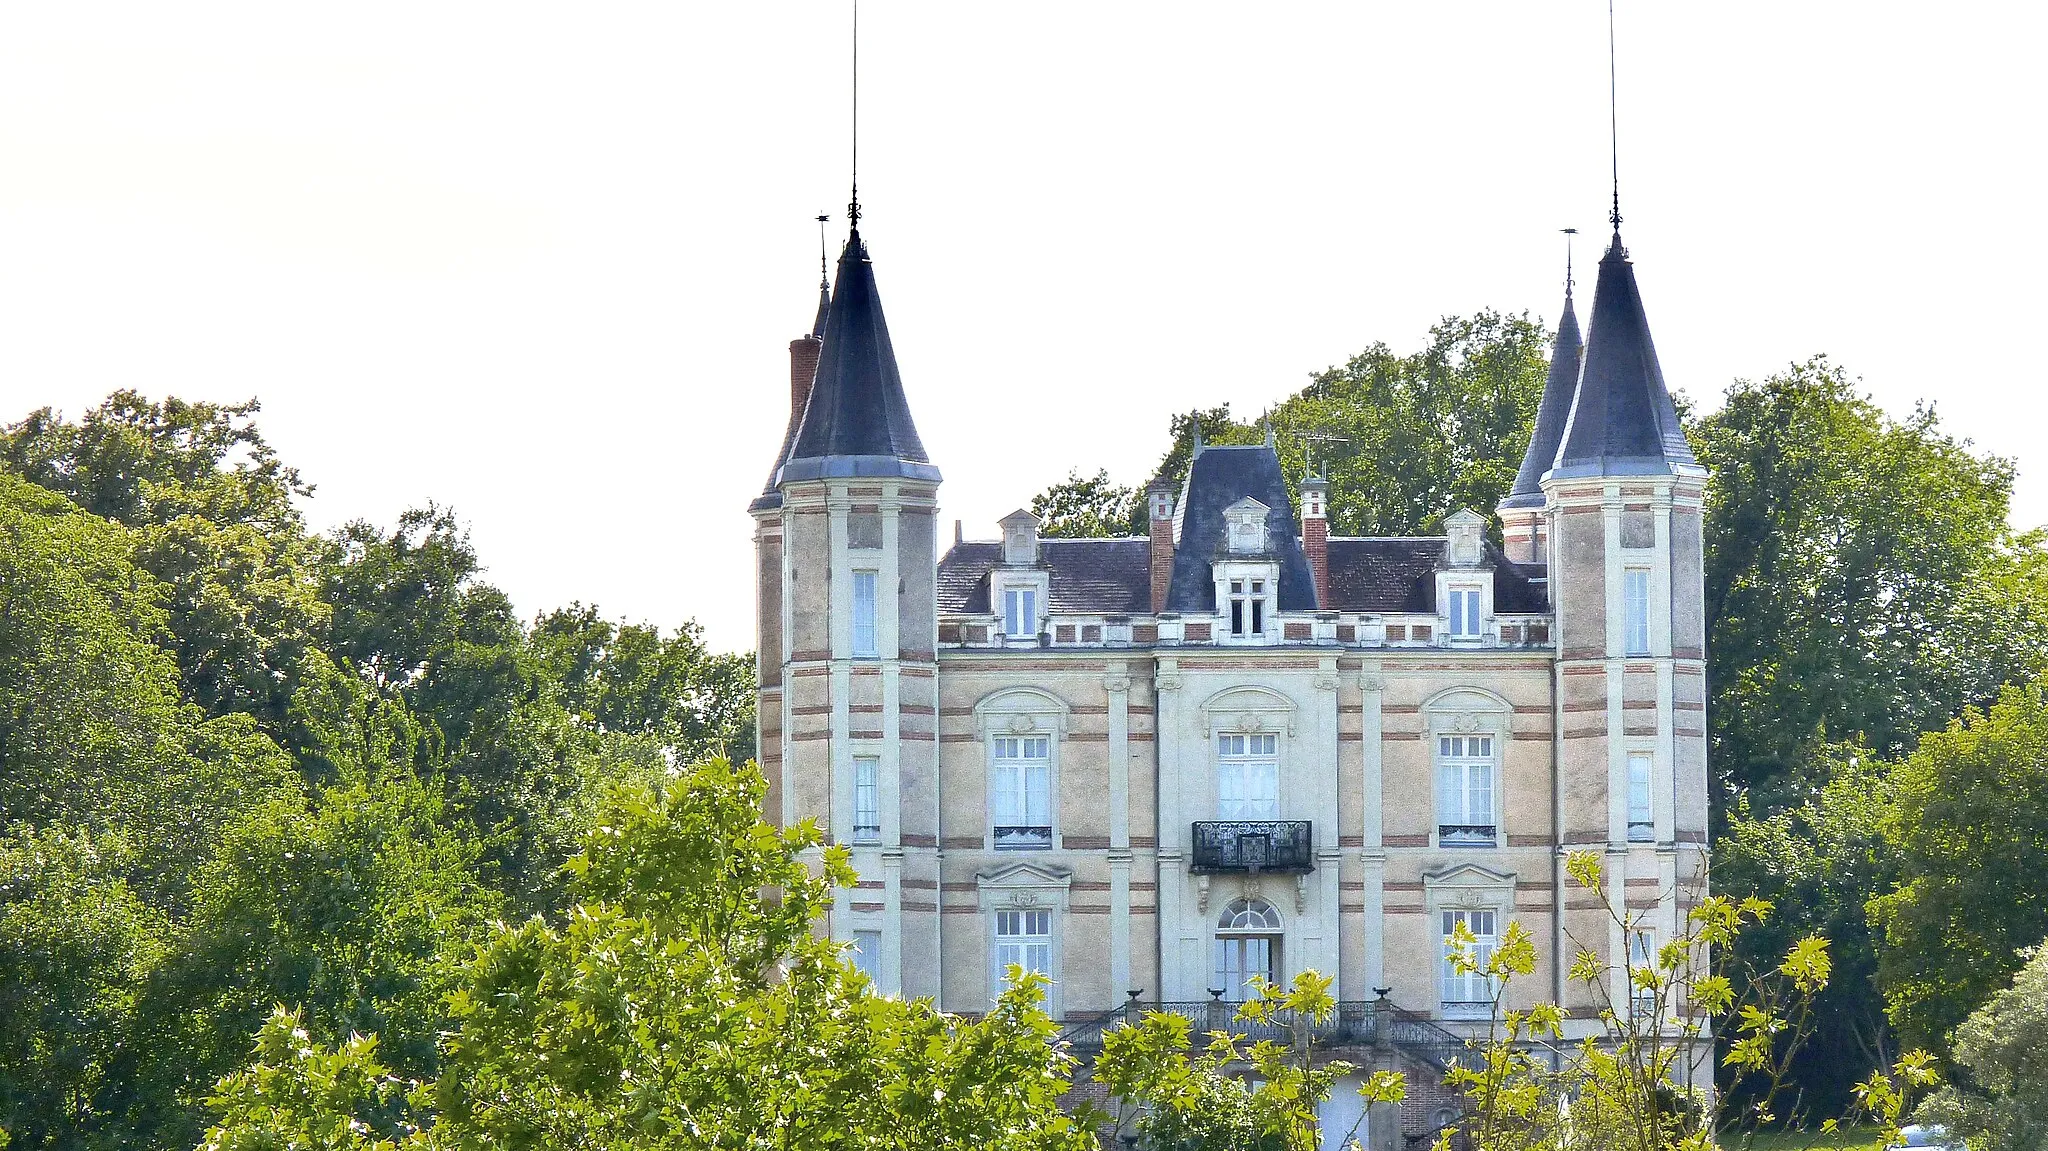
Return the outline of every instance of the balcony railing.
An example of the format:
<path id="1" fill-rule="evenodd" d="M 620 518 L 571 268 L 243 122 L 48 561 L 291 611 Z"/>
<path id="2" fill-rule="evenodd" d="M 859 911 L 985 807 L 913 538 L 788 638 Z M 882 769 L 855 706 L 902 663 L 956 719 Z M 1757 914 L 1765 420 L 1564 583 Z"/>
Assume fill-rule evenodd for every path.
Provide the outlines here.
<path id="1" fill-rule="evenodd" d="M 1076 1051 L 1092 1054 L 1101 1050 L 1103 1034 L 1120 1026 L 1138 1023 L 1144 1014 L 1155 1012 L 1180 1015 L 1190 1022 L 1189 1041 L 1198 1047 L 1207 1043 L 1210 1031 L 1222 1031 L 1243 1036 L 1249 1041 L 1270 1040 L 1284 1044 L 1306 1037 L 1323 1046 L 1361 1046 L 1377 1044 L 1393 1045 L 1444 1070 L 1467 1053 L 1467 1039 L 1384 1000 L 1337 1003 L 1331 1015 L 1320 1023 L 1302 1019 L 1279 1019 L 1267 1024 L 1236 1018 L 1240 1004 L 1217 997 L 1202 1001 L 1154 1003 L 1141 1002 L 1136 998 L 1119 1008 L 1067 1020 L 1059 1038 L 1073 1045 Z"/>
<path id="2" fill-rule="evenodd" d="M 1439 846 L 1467 846 L 1492 847 L 1497 845 L 1496 826 L 1491 824 L 1482 825 L 1472 824 L 1440 824 L 1438 838 Z"/>
<path id="3" fill-rule="evenodd" d="M 1314 870 L 1310 821 L 1198 821 L 1192 824 L 1192 873 L 1241 872 L 1272 872 L 1305 873 Z"/>
<path id="4" fill-rule="evenodd" d="M 1047 849 L 1053 845 L 1052 827 L 1048 826 L 1028 825 L 998 825 L 993 828 L 992 843 L 997 849 Z"/>

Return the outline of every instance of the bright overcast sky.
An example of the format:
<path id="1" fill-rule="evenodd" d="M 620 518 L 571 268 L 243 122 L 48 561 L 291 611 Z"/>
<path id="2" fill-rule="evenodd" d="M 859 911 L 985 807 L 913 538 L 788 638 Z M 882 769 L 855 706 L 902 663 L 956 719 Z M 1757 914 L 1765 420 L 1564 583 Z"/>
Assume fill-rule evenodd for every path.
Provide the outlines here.
<path id="1" fill-rule="evenodd" d="M 815 215 L 847 199 L 847 6 L 842 3 L 430 4 L 10 4 L 0 11 L 0 421 L 50 403 L 73 415 L 116 387 L 215 400 L 261 399 L 267 436 L 319 488 L 308 514 L 321 528 L 438 499 L 462 514 L 494 580 L 528 613 L 575 599 L 670 626 L 694 615 L 720 648 L 752 647 L 751 498 L 760 487 L 786 416 L 786 343 L 808 326 L 817 277 Z M 1556 317 L 1565 225 L 1582 229 L 1581 261 L 1597 256 L 1608 192 L 1605 9 L 1597 3 L 933 3 L 869 0 L 862 13 L 862 192 L 871 247 L 917 425 L 945 479 L 943 516 L 977 533 L 1076 466 L 1139 482 L 1160 453 L 1169 412 L 1223 402 L 1251 415 L 1374 340 L 1411 351 L 1437 316 L 1490 307 Z M 1728 382 L 1826 351 L 1895 413 L 1933 399 L 1951 430 L 2020 462 L 2017 522 L 2048 521 L 2042 326 L 2043 9 L 2029 5 L 1620 2 L 1624 225 L 1668 380 L 1710 406 Z"/>

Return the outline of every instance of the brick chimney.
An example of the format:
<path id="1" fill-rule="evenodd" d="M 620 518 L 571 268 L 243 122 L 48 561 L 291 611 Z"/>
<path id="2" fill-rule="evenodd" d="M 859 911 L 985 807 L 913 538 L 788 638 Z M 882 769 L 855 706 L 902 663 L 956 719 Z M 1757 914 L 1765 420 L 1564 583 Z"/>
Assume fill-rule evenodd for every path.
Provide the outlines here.
<path id="1" fill-rule="evenodd" d="M 800 422 L 818 369 L 823 341 L 814 335 L 807 335 L 789 342 L 792 429 Z"/>
<path id="2" fill-rule="evenodd" d="M 1311 473 L 1301 484 L 1301 534 L 1303 549 L 1311 571 L 1318 607 L 1327 610 L 1331 607 L 1328 560 L 1327 480 Z"/>
<path id="3" fill-rule="evenodd" d="M 1147 491 L 1149 514 L 1151 610 L 1157 613 L 1165 610 L 1174 561 L 1174 489 L 1164 480 L 1154 482 Z"/>

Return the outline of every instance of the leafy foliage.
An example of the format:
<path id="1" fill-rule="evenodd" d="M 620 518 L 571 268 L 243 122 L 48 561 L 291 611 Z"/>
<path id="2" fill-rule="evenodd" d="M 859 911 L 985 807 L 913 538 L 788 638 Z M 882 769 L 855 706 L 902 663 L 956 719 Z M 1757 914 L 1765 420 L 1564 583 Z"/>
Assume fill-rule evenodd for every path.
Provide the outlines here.
<path id="1" fill-rule="evenodd" d="M 1964 1073 L 1959 1081 L 1936 1096 L 1922 1109 L 1921 1118 L 1942 1124 L 1979 1151 L 2026 1151 L 2048 1145 L 2048 948 L 2035 948 L 2010 985 L 1998 991 L 1956 1030 L 1955 1061 Z"/>
<path id="2" fill-rule="evenodd" d="M 1085 477 L 1074 471 L 1063 481 L 1033 497 L 1029 509 L 1041 519 L 1040 535 L 1048 537 L 1112 537 L 1148 531 L 1142 493 L 1134 488 L 1113 484 L 1106 470 L 1098 470 L 1093 476 Z"/>
<path id="3" fill-rule="evenodd" d="M 822 846 L 814 825 L 779 831 L 758 818 L 766 786 L 756 771 L 713 758 L 664 785 L 623 787 L 609 801 L 574 864 L 576 903 L 557 926 L 537 919 L 499 929 L 461 970 L 439 1081 L 416 1088 L 394 1077 L 362 1039 L 331 1050 L 311 1046 L 300 1019 L 280 1012 L 264 1026 L 256 1066 L 223 1079 L 214 1101 L 222 1116 L 203 1146 L 225 1149 L 291 1146 L 463 1148 L 602 1147 L 619 1151 L 673 1147 L 1032 1148 L 1078 1151 L 1095 1146 L 1085 1122 L 1058 1110 L 1072 1060 L 1052 1047 L 1055 1026 L 1037 1008 L 1044 981 L 1022 979 L 983 1020 L 968 1022 L 940 1015 L 929 1003 L 880 998 L 811 925 L 853 876 L 841 848 L 824 849 L 820 874 L 805 859 Z"/>

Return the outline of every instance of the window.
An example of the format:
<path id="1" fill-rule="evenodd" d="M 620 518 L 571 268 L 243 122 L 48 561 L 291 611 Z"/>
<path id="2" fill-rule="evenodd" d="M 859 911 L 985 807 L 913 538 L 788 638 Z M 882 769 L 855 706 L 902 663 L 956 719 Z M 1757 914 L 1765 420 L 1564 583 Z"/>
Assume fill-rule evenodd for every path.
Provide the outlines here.
<path id="1" fill-rule="evenodd" d="M 1641 752 L 1628 755 L 1628 781 L 1627 838 L 1632 841 L 1653 841 L 1655 836 L 1652 800 L 1652 775 L 1653 759 L 1650 754 Z"/>
<path id="2" fill-rule="evenodd" d="M 1447 735 L 1438 737 L 1438 786 L 1439 844 L 1445 846 L 1492 846 L 1496 843 L 1493 737 L 1489 735 Z"/>
<path id="3" fill-rule="evenodd" d="M 852 576 L 852 656 L 874 658 L 878 653 L 877 642 L 877 587 L 878 573 L 874 571 L 853 571 Z"/>
<path id="4" fill-rule="evenodd" d="M 879 816 L 878 776 L 879 760 L 875 757 L 862 756 L 854 758 L 854 790 L 853 843 L 875 843 L 880 841 L 881 832 Z"/>
<path id="5" fill-rule="evenodd" d="M 1225 820 L 1270 820 L 1278 818 L 1277 775 L 1277 736 L 1273 734 L 1218 735 L 1218 818 Z"/>
<path id="6" fill-rule="evenodd" d="M 1008 972 L 1013 965 L 1048 976 L 1052 976 L 1052 912 L 1048 910 L 1002 910 L 996 912 L 996 949 L 997 981 L 1000 987 L 1010 987 Z"/>
<path id="7" fill-rule="evenodd" d="M 1642 568 L 1629 568 L 1624 571 L 1623 587 L 1625 606 L 1624 635 L 1625 655 L 1650 655 L 1649 618 L 1649 570 Z"/>
<path id="8" fill-rule="evenodd" d="M 1481 589 L 1476 587 L 1452 587 L 1448 593 L 1448 608 L 1450 635 L 1454 638 L 1470 639 L 1479 637 L 1481 633 Z"/>
<path id="9" fill-rule="evenodd" d="M 853 933 L 853 941 L 848 950 L 850 959 L 854 966 L 873 983 L 880 983 L 880 971 L 881 931 L 858 930 Z"/>
<path id="10" fill-rule="evenodd" d="M 1024 638 L 1036 636 L 1038 632 L 1037 589 L 1030 587 L 1008 588 L 1004 593 L 1004 635 L 1013 638 Z"/>
<path id="11" fill-rule="evenodd" d="M 1238 637 L 1257 636 L 1265 634 L 1267 608 L 1266 591 L 1267 581 L 1263 579 L 1234 579 L 1229 581 L 1230 635 Z"/>
<path id="12" fill-rule="evenodd" d="M 992 800 L 993 845 L 998 848 L 1044 849 L 1052 847 L 1052 826 L 1049 751 L 1049 736 L 1001 737 L 995 739 Z"/>
<path id="13" fill-rule="evenodd" d="M 1630 995 L 1634 1013 L 1639 1016 L 1652 1015 L 1656 1009 L 1657 992 L 1655 988 L 1645 986 L 1637 981 L 1637 972 L 1658 973 L 1655 933 L 1647 929 L 1632 929 L 1629 934 L 1630 943 L 1628 976 L 1630 984 Z"/>
<path id="14" fill-rule="evenodd" d="M 1252 995 L 1248 985 L 1253 978 L 1277 983 L 1281 924 L 1277 910 L 1262 900 L 1238 898 L 1226 907 L 1219 921 L 1215 943 L 1214 987 L 1223 991 L 1223 1000 L 1241 1003 Z"/>
<path id="15" fill-rule="evenodd" d="M 1481 969 L 1492 959 L 1497 942 L 1497 911 L 1493 909 L 1446 909 L 1441 912 L 1442 945 L 1440 998 L 1445 1015 L 1457 1017 L 1489 1017 L 1496 992 L 1495 980 L 1477 971 L 1460 972 L 1451 958 L 1457 949 L 1455 934 L 1461 925 L 1474 939 L 1466 947 L 1467 957 Z"/>

